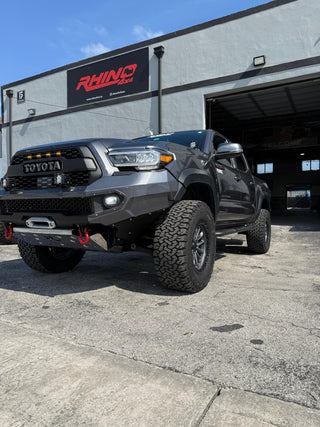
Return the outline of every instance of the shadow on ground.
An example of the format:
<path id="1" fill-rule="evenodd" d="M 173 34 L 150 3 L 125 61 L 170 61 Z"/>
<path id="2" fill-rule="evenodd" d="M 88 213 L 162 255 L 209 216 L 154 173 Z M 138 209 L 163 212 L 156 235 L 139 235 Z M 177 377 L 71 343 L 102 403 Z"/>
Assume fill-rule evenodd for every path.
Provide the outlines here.
<path id="1" fill-rule="evenodd" d="M 131 252 L 120 254 L 92 253 L 88 252 L 85 256 L 80 264 L 72 271 L 64 273 L 54 274 L 47 274 L 35 271 L 26 266 L 21 259 L 0 262 L 1 275 L 0 282 L 0 288 L 14 291 L 32 293 L 52 297 L 59 295 L 81 293 L 108 287 L 113 286 L 124 289 L 131 292 L 169 296 L 180 296 L 186 294 L 168 289 L 162 286 L 156 275 L 153 263 L 153 259 L 150 255 Z"/>
<path id="2" fill-rule="evenodd" d="M 166 287 L 162 286 L 156 275 L 152 256 L 144 253 L 130 252 L 119 254 L 96 253 L 88 252 L 81 263 L 71 272 L 56 274 L 46 274 L 35 271 L 26 266 L 20 258 L 7 261 L 0 262 L 0 288 L 7 289 L 14 291 L 32 293 L 52 297 L 58 295 L 80 293 L 113 286 L 132 292 L 169 296 L 180 296 L 188 294 L 167 289 Z M 272 218 L 272 224 L 290 226 L 290 230 L 295 232 L 320 231 L 320 215 L 313 213 L 305 214 L 291 213 L 284 216 L 276 216 Z M 217 262 L 229 254 L 248 255 L 257 255 L 248 251 L 245 237 L 234 235 L 230 237 L 218 238 L 216 260 Z"/>

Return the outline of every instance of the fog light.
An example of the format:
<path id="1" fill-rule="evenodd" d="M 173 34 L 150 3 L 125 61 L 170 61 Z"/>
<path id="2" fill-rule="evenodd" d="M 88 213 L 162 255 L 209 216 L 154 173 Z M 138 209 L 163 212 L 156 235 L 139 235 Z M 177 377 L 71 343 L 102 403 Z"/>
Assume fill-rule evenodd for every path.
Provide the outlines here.
<path id="1" fill-rule="evenodd" d="M 57 174 L 56 177 L 56 183 L 57 185 L 61 185 L 63 182 L 63 176 L 61 174 Z"/>
<path id="2" fill-rule="evenodd" d="M 70 181 L 68 177 L 63 173 L 56 173 L 54 177 L 54 184 L 59 186 L 63 186 L 70 185 Z"/>
<path id="3" fill-rule="evenodd" d="M 105 196 L 103 200 L 104 204 L 107 208 L 109 208 L 117 206 L 120 202 L 121 201 L 119 196 L 115 194 L 113 194 L 111 195 Z"/>

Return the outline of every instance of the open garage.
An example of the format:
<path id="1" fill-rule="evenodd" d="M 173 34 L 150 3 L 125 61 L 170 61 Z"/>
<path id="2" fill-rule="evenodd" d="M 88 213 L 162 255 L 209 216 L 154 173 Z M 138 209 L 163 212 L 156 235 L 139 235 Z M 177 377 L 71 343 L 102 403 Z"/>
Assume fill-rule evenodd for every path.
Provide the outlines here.
<path id="1" fill-rule="evenodd" d="M 312 80 L 274 86 L 247 91 L 243 91 L 220 96 L 208 97 L 206 102 L 207 122 L 207 127 L 216 129 L 231 139 L 241 143 L 244 147 L 253 172 L 257 175 L 266 180 L 272 192 L 272 206 L 274 211 L 284 212 L 293 209 L 320 210 L 320 189 L 319 170 L 320 148 L 320 78 Z"/>

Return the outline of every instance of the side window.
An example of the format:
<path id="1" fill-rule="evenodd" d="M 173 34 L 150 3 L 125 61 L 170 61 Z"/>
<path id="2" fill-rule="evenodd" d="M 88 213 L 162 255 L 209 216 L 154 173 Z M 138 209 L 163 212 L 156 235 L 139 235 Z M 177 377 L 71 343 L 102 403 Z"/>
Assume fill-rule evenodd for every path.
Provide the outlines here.
<path id="1" fill-rule="evenodd" d="M 233 159 L 234 161 L 235 168 L 241 171 L 247 171 L 247 164 L 243 155 L 242 155 Z"/>
<path id="2" fill-rule="evenodd" d="M 216 134 L 215 133 L 213 143 L 215 151 L 216 150 L 220 144 L 228 142 L 222 135 Z M 219 163 L 225 166 L 232 167 L 234 167 L 233 166 L 230 159 L 219 159 L 218 162 Z"/>
<path id="3" fill-rule="evenodd" d="M 213 141 L 214 149 L 216 150 L 220 144 L 225 143 L 228 141 L 225 138 L 218 134 L 215 134 L 214 137 Z"/>

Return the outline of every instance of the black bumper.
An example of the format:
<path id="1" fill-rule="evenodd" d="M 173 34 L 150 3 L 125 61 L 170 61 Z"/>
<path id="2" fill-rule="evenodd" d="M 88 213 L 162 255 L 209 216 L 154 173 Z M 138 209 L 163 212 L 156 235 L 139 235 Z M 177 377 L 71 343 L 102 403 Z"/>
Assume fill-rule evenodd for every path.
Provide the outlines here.
<path id="1" fill-rule="evenodd" d="M 172 205 L 174 197 L 179 188 L 179 182 L 166 170 L 135 173 L 121 176 L 105 176 L 86 187 L 59 188 L 47 190 L 19 191 L 0 191 L 0 222 L 11 223 L 15 226 L 24 226 L 27 219 L 31 217 L 46 217 L 53 220 L 58 228 L 67 228 L 77 225 L 101 225 L 106 226 L 113 225 L 126 220 L 166 209 Z M 106 208 L 103 202 L 105 196 L 115 194 L 119 195 L 121 201 L 119 205 L 113 208 Z"/>

